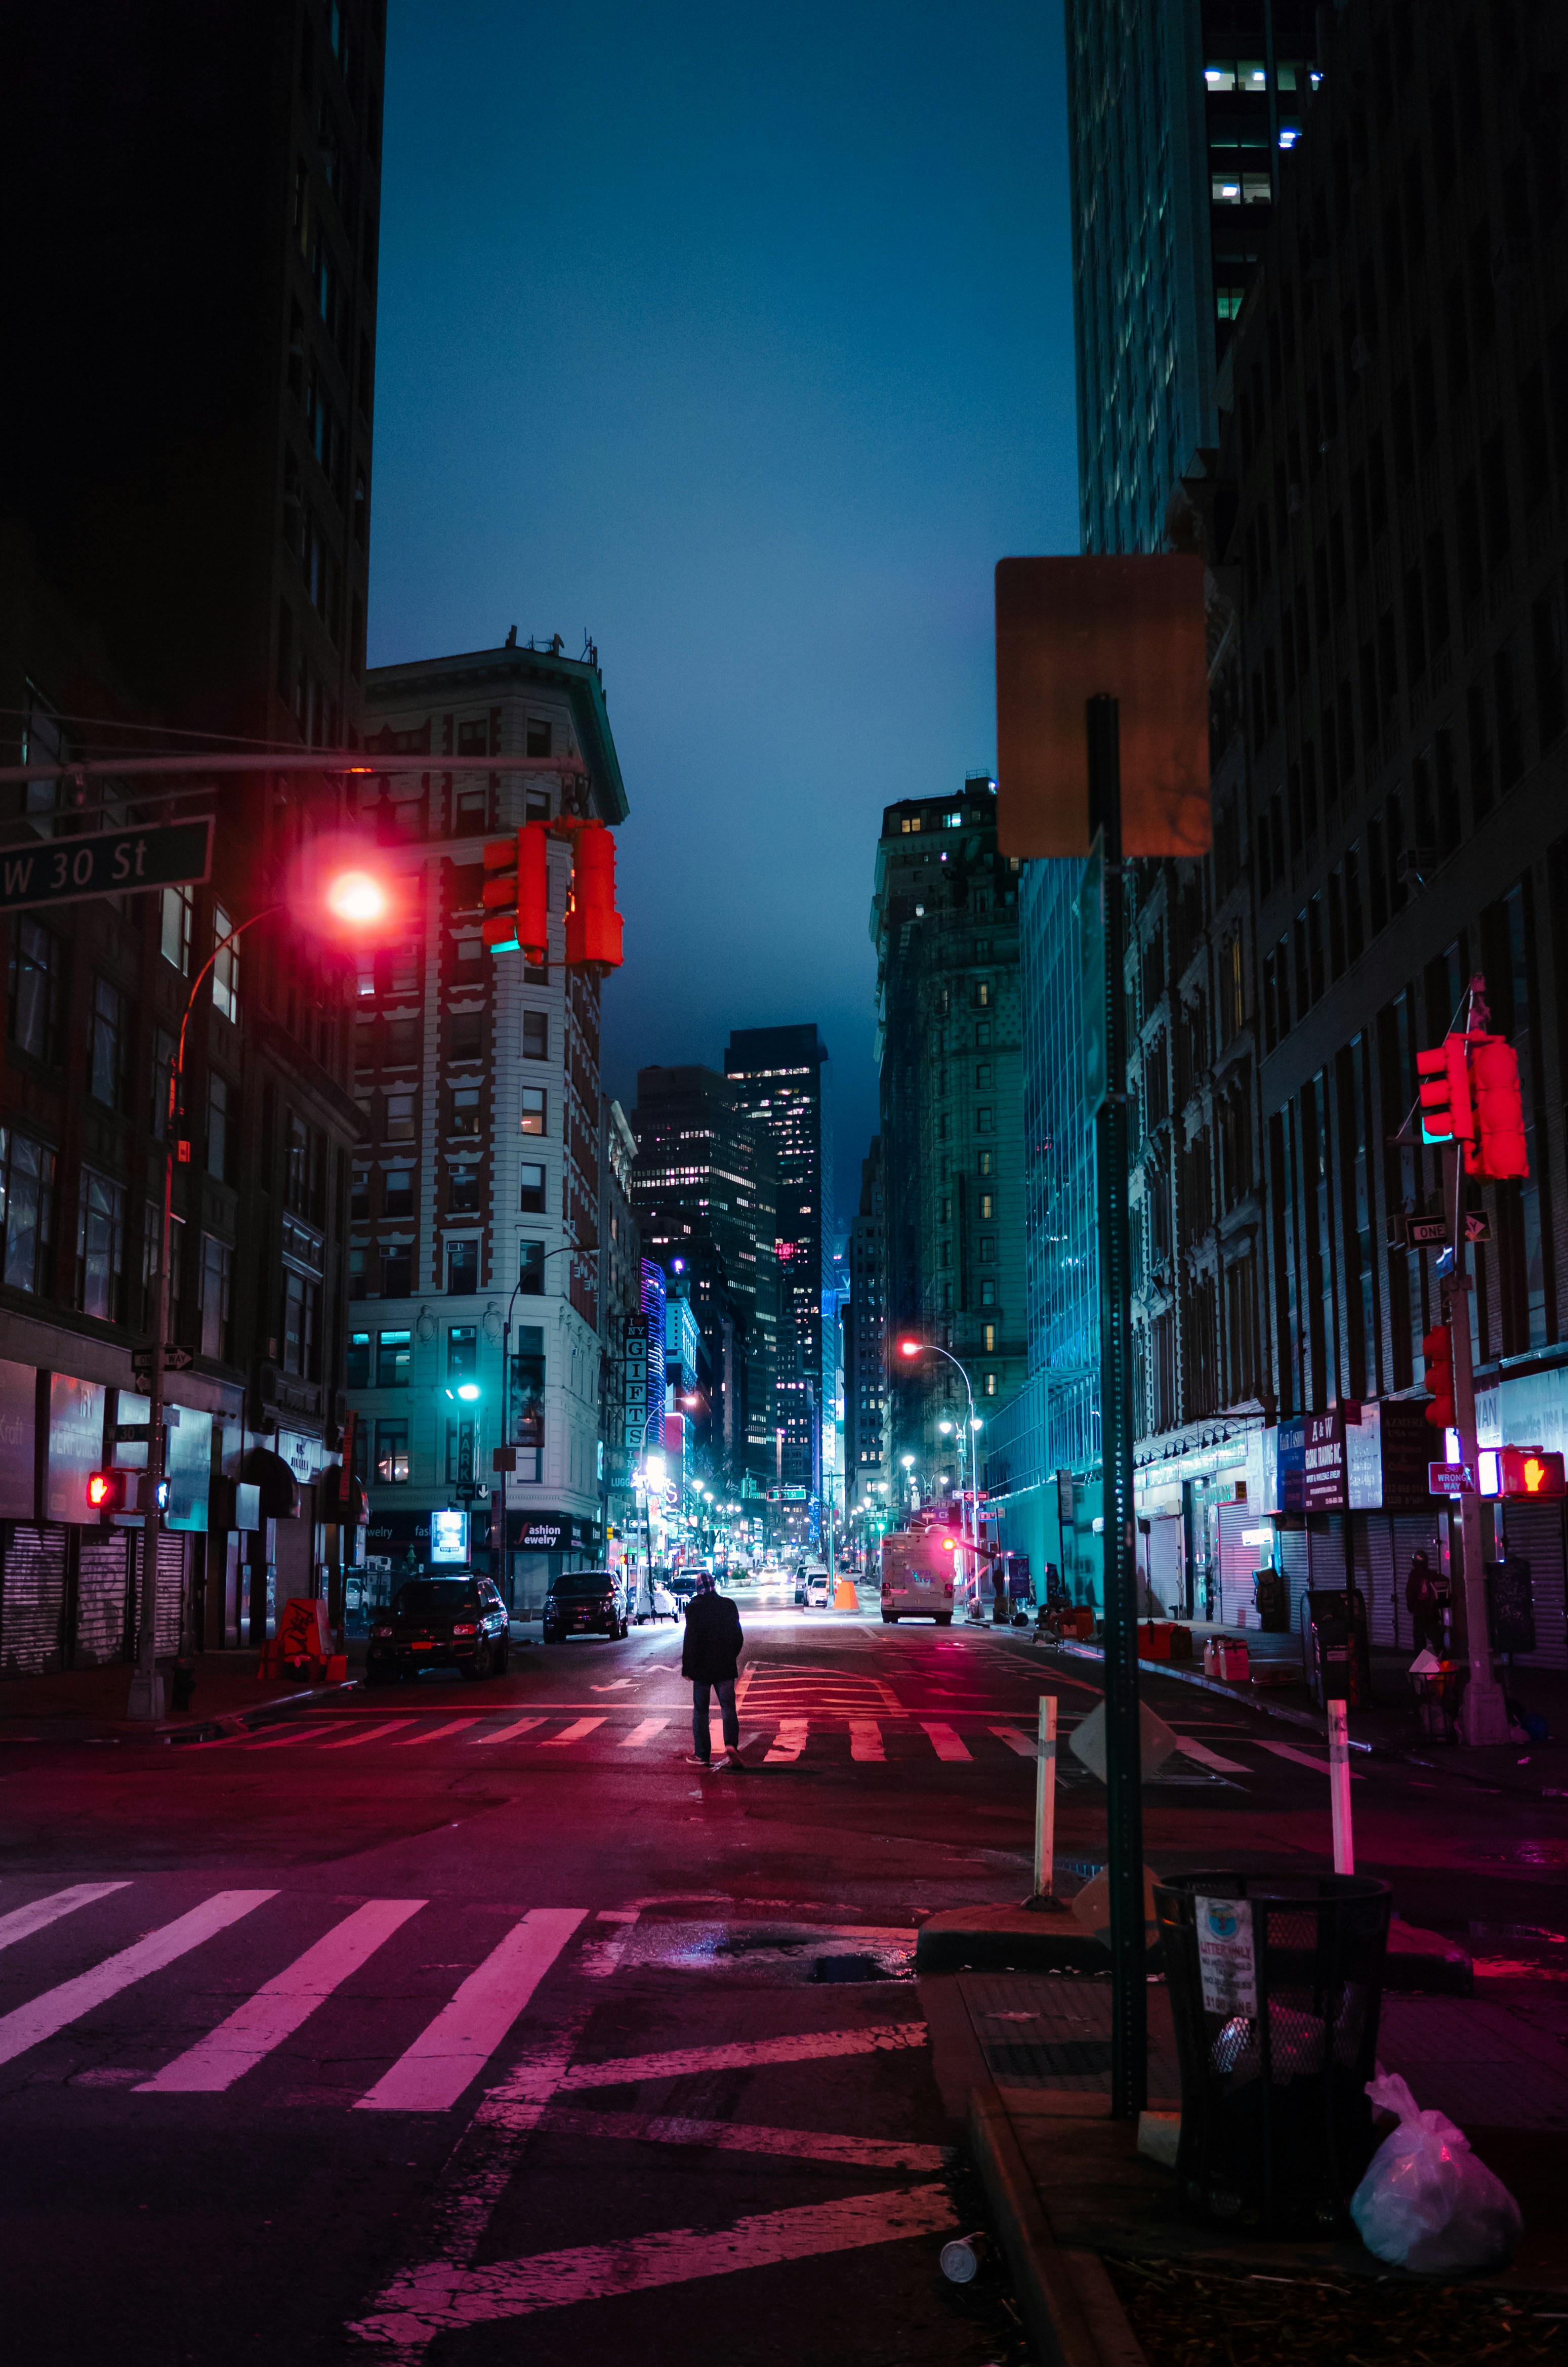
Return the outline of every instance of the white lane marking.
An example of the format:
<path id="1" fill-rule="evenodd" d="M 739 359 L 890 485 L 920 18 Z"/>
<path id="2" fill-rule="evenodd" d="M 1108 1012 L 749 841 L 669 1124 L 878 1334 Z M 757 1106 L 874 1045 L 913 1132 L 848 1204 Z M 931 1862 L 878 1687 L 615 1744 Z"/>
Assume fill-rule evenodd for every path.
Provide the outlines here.
<path id="1" fill-rule="evenodd" d="M 76 1885 L 35 1900 L 0 1916 L 0 1950 L 21 1941 L 62 1918 L 99 1898 L 131 1886 L 127 1880 Z"/>
<path id="2" fill-rule="evenodd" d="M 4 2064 L 57 2033 L 134 1983 L 161 1969 L 277 1895 L 271 1889 L 223 1891 L 80 1975 L 47 1991 L 0 2019 L 0 2064 Z"/>
<path id="3" fill-rule="evenodd" d="M 447 2004 L 355 2108 L 365 2110 L 440 2112 L 453 2105 L 503 2040 L 587 1911 L 585 1908 L 529 1910 L 455 1992 Z"/>
<path id="4" fill-rule="evenodd" d="M 575 1742 L 583 1738 L 606 1722 L 602 1715 L 577 1719 L 560 1733 L 546 1738 L 543 1747 L 559 1747 Z"/>
<path id="5" fill-rule="evenodd" d="M 466 1729 L 479 1723 L 479 1714 L 450 1721 L 434 1728 L 424 1729 L 418 1733 L 405 1737 L 399 1747 L 409 1747 L 439 1739 Z"/>
<path id="6" fill-rule="evenodd" d="M 138 2092 L 214 2092 L 226 2090 L 300 2027 L 315 2009 L 426 1902 L 421 1899 L 371 1899 L 352 1912 L 202 2039 L 138 2087 Z"/>
<path id="7" fill-rule="evenodd" d="M 1308 1768 L 1321 1775 L 1327 1776 L 1329 1764 L 1327 1758 L 1320 1759 L 1290 1745 L 1260 1738 L 1253 1738 L 1259 1747 L 1280 1758 Z M 1351 1770 L 1354 1780 L 1366 1780 L 1358 1771 Z"/>
<path id="8" fill-rule="evenodd" d="M 336 1732 L 345 1722 L 340 1718 L 327 1724 L 301 1727 L 267 1740 L 242 1744 L 242 1748 L 250 1750 L 266 1750 L 315 1740 Z"/>
<path id="9" fill-rule="evenodd" d="M 619 1747 L 634 1749 L 645 1747 L 653 1738 L 667 1726 L 670 1720 L 664 1718 L 649 1718 L 642 1721 L 623 1738 Z"/>
<path id="10" fill-rule="evenodd" d="M 1003 1740 L 1012 1751 L 1022 1757 L 1033 1760 L 1037 1755 L 1037 1739 L 1019 1728 L 994 1726 L 988 1730 L 995 1737 Z"/>
<path id="11" fill-rule="evenodd" d="M 603 1910 L 596 1919 L 597 1922 L 614 1926 L 613 1935 L 587 1942 L 582 1949 L 578 1961 L 581 1971 L 591 1977 L 608 1977 L 619 1968 L 639 1918 L 640 1910 Z"/>
<path id="12" fill-rule="evenodd" d="M 494 1731 L 473 1736 L 472 1747 L 508 1741 L 547 1722 L 542 1716 L 534 1716 L 522 1718 Z"/>
<path id="13" fill-rule="evenodd" d="M 950 1726 L 941 1722 L 921 1721 L 924 1730 L 929 1738 L 939 1760 L 951 1762 L 966 1762 L 971 1760 L 971 1752 Z"/>
<path id="14" fill-rule="evenodd" d="M 764 1764 L 771 1764 L 798 1760 L 804 1747 L 809 1735 L 809 1720 L 802 1717 L 785 1717 L 780 1720 L 774 1743 L 766 1755 Z"/>
<path id="15" fill-rule="evenodd" d="M 324 1749 L 338 1749 L 356 1746 L 397 1731 L 413 1723 L 412 1719 L 404 1717 L 391 1720 L 324 1745 Z"/>
<path id="16" fill-rule="evenodd" d="M 369 2341 L 426 2343 L 439 2333 L 517 2317 L 542 2310 L 938 2233 L 958 2225 L 945 2186 L 930 2184 L 748 2215 L 718 2229 L 676 2228 L 602 2246 L 587 2246 L 456 2271 L 445 2261 L 408 2271 L 393 2281 L 381 2311 L 349 2329 Z"/>
<path id="17" fill-rule="evenodd" d="M 881 1762 L 886 1759 L 880 1725 L 876 1721 L 851 1718 L 849 1726 L 852 1761 Z"/>
<path id="18" fill-rule="evenodd" d="M 633 2083 L 767 2064 L 801 2062 L 920 2047 L 928 2044 L 928 2033 L 924 2022 L 872 2026 L 860 2030 L 806 2033 L 573 2065 L 558 2083 L 562 2091 Z"/>
<path id="19" fill-rule="evenodd" d="M 573 2134 L 607 2138 L 610 2141 L 701 2146 L 716 2150 L 782 2157 L 896 2171 L 937 2172 L 955 2156 L 955 2149 L 934 2145 L 837 2135 L 815 2131 L 653 2114 L 598 2112 L 563 2106 L 547 2108 L 546 2124 Z"/>
<path id="20" fill-rule="evenodd" d="M 1256 1772 L 1249 1766 L 1224 1756 L 1209 1746 L 1196 1740 L 1189 1736 L 1183 1736 L 1178 1742 L 1178 1754 L 1187 1757 L 1203 1766 L 1221 1774 L 1251 1774 Z"/>
<path id="21" fill-rule="evenodd" d="M 634 1681 L 629 1679 L 619 1679 L 602 1685 L 592 1685 L 590 1689 L 597 1694 L 601 1694 L 629 1688 Z"/>

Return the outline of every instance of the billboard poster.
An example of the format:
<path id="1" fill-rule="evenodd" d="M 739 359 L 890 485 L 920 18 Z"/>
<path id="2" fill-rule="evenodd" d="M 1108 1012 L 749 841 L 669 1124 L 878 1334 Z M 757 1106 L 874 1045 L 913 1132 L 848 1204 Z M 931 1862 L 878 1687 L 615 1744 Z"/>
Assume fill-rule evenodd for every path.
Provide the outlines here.
<path id="1" fill-rule="evenodd" d="M 106 1392 L 104 1387 L 57 1373 L 51 1376 L 48 1461 L 45 1497 L 45 1517 L 53 1522 L 97 1525 L 97 1516 L 89 1513 L 86 1493 L 89 1477 L 103 1466 L 104 1431 Z"/>

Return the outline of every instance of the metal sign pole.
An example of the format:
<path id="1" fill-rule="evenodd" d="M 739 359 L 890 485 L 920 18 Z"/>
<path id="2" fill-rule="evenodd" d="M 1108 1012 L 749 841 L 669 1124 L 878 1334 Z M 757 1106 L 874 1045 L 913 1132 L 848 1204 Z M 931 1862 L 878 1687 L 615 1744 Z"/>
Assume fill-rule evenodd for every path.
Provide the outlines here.
<path id="1" fill-rule="evenodd" d="M 1037 1759 L 1036 1819 L 1033 1901 L 1038 1906 L 1055 1905 L 1053 1884 L 1058 1701 L 1053 1693 L 1043 1693 L 1040 1698 Z"/>
<path id="2" fill-rule="evenodd" d="M 1124 970 L 1125 930 L 1118 701 L 1097 695 L 1086 704 L 1090 826 L 1103 836 L 1105 968 L 1104 1027 L 1106 1094 L 1096 1122 L 1101 1302 L 1101 1425 L 1108 1885 L 1112 1971 L 1111 2117 L 1134 2120 L 1146 2102 L 1146 1943 L 1143 1893 L 1132 1453 L 1131 1292 Z"/>

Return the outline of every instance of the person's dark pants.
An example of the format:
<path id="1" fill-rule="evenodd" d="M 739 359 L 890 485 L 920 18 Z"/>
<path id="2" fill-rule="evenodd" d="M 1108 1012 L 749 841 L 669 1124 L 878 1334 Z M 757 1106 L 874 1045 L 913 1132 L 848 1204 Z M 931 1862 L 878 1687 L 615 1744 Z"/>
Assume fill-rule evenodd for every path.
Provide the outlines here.
<path id="1" fill-rule="evenodd" d="M 1430 1649 L 1437 1658 L 1441 1658 L 1444 1650 L 1443 1622 L 1440 1610 L 1423 1611 L 1418 1609 L 1413 1614 L 1415 1648 L 1418 1652 L 1424 1648 Z"/>
<path id="2" fill-rule="evenodd" d="M 735 1680 L 719 1680 L 711 1685 L 699 1680 L 693 1682 L 693 1741 L 695 1753 L 705 1760 L 710 1756 L 710 1693 L 717 1693 L 721 1708 L 722 1738 L 726 1747 L 739 1747 L 739 1731 L 735 1703 Z"/>

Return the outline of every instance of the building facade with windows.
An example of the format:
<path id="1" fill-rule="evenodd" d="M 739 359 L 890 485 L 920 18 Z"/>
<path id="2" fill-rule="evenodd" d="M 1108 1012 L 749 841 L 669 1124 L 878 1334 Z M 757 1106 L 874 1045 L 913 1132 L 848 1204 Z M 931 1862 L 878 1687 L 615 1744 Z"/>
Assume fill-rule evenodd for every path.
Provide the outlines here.
<path id="1" fill-rule="evenodd" d="M 828 1053 L 814 1025 L 733 1031 L 725 1050 L 724 1070 L 744 1113 L 755 1122 L 772 1149 L 777 1193 L 778 1324 L 772 1421 L 775 1475 L 768 1484 L 778 1489 L 779 1535 L 790 1543 L 816 1540 L 821 1491 L 821 1425 L 824 1401 L 823 1294 L 830 1279 L 833 1229 L 833 1147 L 828 1108 Z"/>
<path id="2" fill-rule="evenodd" d="M 193 41 L 149 45 L 144 17 L 105 5 L 29 27 L 24 68 L 37 95 L 8 159 L 25 191 L 36 334 L 59 368 L 10 384 L 11 434 L 30 457 L 0 504 L 8 599 L 0 624 L 0 698 L 13 716 L 7 756 L 41 765 L 119 754 L 355 744 L 359 730 L 369 533 L 383 31 L 379 6 L 233 11 Z M 258 765 L 254 775 L 89 783 L 84 797 L 40 775 L 5 795 L 0 831 L 17 845 L 115 823 L 216 815 L 211 878 L 188 889 L 12 916 L 8 923 L 0 1354 L 26 1438 L 0 1517 L 0 1666 L 17 1670 L 122 1656 L 138 1615 L 128 1529 L 84 1524 L 83 1439 L 97 1424 L 95 1463 L 143 1461 L 133 1354 L 151 1344 L 170 1068 L 189 1003 L 172 1231 L 170 1342 L 193 1361 L 170 1377 L 169 1464 L 182 1473 L 158 1556 L 159 1647 L 259 1641 L 283 1596 L 324 1591 L 341 1622 L 351 1532 L 330 1467 L 340 1445 L 348 1157 L 355 1137 L 345 957 L 276 911 L 303 848 L 345 814 L 342 778 Z M 189 187 L 222 187 L 222 207 L 190 207 Z"/>
<path id="3" fill-rule="evenodd" d="M 895 1343 L 908 1334 L 944 1347 L 966 1371 L 978 1419 L 986 1423 L 1012 1399 L 1026 1375 L 1022 1111 L 1022 1009 L 1018 946 L 1018 861 L 997 854 L 994 784 L 977 776 L 951 798 L 910 799 L 884 809 L 869 924 L 877 953 L 878 1045 L 886 1254 L 885 1315 L 891 1369 L 891 1451 L 907 1510 L 911 1482 L 926 1497 L 961 1486 L 957 1423 L 968 1429 L 968 1401 L 950 1365 L 938 1355 L 904 1363 Z"/>
<path id="4" fill-rule="evenodd" d="M 880 1135 L 862 1161 L 860 1195 L 849 1238 L 849 1297 L 845 1319 L 846 1506 L 850 1514 L 885 1509 L 890 1479 L 888 1429 L 890 1389 L 886 1295 L 886 1206 Z"/>
<path id="5" fill-rule="evenodd" d="M 634 1476 L 636 1444 L 629 1435 L 628 1361 L 628 1335 L 642 1317 L 641 1233 L 632 1202 L 632 1176 L 638 1145 L 619 1102 L 601 1094 L 599 1251 L 597 1263 L 603 1404 L 604 1469 L 602 1486 L 607 1536 L 627 1553 L 637 1519 Z M 645 1392 L 638 1400 L 641 1421 L 646 1415 Z"/>
<path id="6" fill-rule="evenodd" d="M 691 1066 L 642 1069 L 631 1123 L 639 1149 L 631 1184 L 645 1252 L 659 1261 L 671 1283 L 680 1272 L 704 1340 L 712 1403 L 703 1410 L 702 1434 L 723 1488 L 739 1492 L 748 1476 L 766 1484 L 774 1467 L 773 1412 L 778 1325 L 776 1177 L 771 1140 L 764 1127 L 744 1114 L 734 1084 L 713 1070 Z"/>
<path id="7" fill-rule="evenodd" d="M 367 750 L 431 753 L 430 772 L 361 779 L 360 814 L 408 885 L 406 936 L 360 967 L 354 1078 L 362 1127 L 349 1204 L 350 1387 L 370 1504 L 369 1548 L 384 1576 L 421 1564 L 432 1507 L 464 1501 L 514 1609 L 536 1609 L 551 1574 L 603 1550 L 604 1340 L 599 980 L 562 967 L 571 857 L 565 839 L 551 840 L 548 962 L 535 970 L 518 951 L 492 956 L 482 944 L 484 839 L 583 810 L 617 823 L 627 810 L 597 661 L 511 644 L 488 651 L 374 670 L 368 682 Z M 504 753 L 561 761 L 562 770 L 488 774 L 482 758 Z M 505 1549 L 494 1450 L 511 1451 Z"/>

